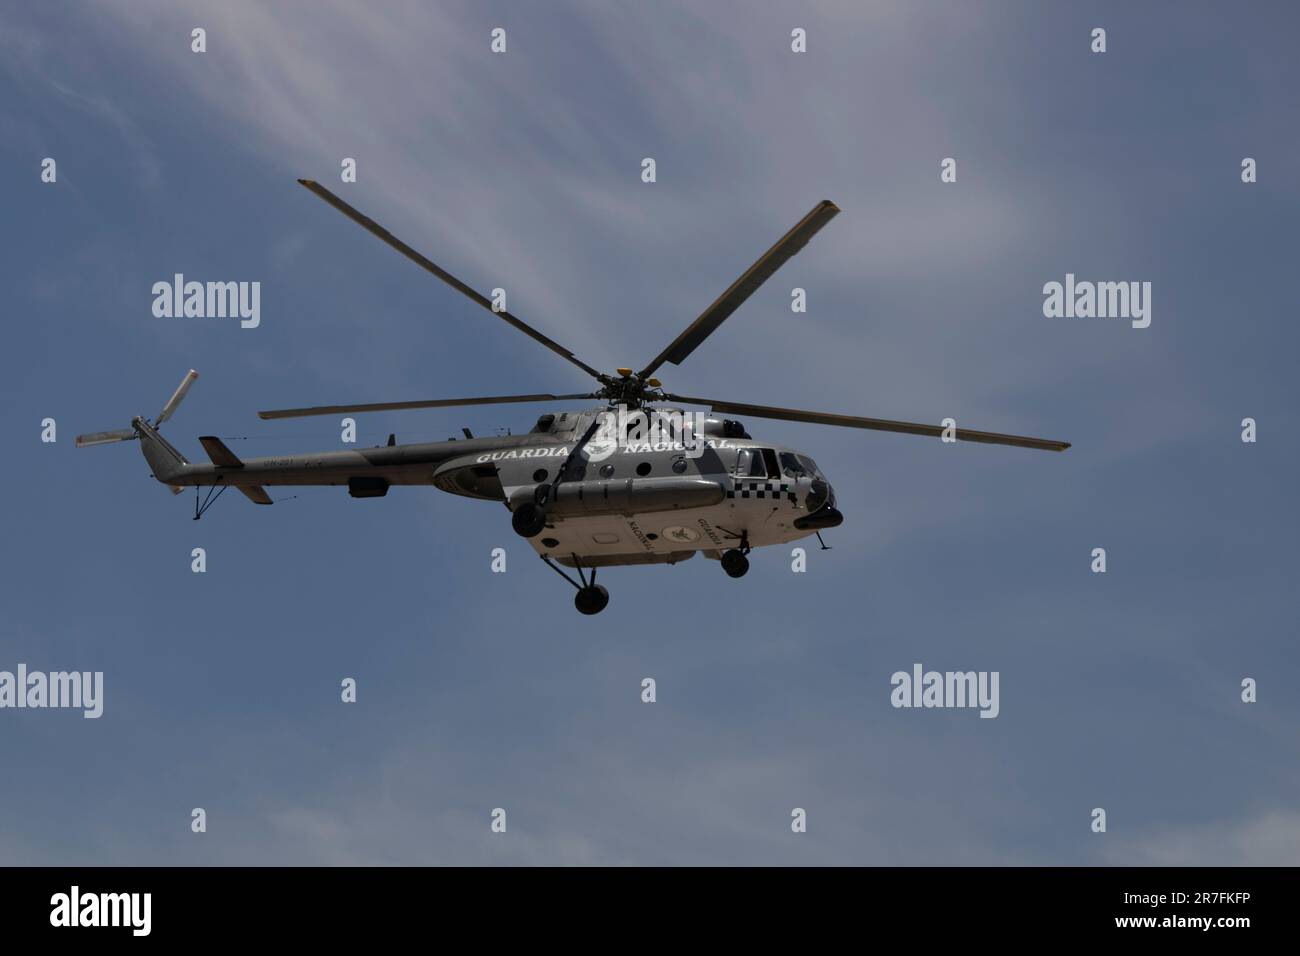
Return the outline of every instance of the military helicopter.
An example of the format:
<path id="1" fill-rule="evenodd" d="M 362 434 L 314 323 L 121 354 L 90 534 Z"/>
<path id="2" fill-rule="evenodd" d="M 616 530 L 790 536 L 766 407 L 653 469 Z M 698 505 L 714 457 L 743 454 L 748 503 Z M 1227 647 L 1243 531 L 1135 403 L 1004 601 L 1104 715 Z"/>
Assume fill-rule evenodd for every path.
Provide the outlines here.
<path id="1" fill-rule="evenodd" d="M 393 485 L 432 485 L 451 494 L 504 503 L 511 513 L 513 530 L 530 542 L 545 563 L 576 588 L 575 605 L 582 614 L 596 614 L 608 606 L 608 590 L 595 582 L 597 569 L 612 566 L 679 563 L 701 553 L 734 579 L 746 575 L 752 548 L 794 541 L 842 524 L 833 487 L 813 459 L 799 450 L 752 438 L 741 421 L 720 414 L 895 432 L 1054 451 L 1071 447 L 1064 442 L 955 428 L 685 396 L 667 392 L 655 374 L 665 362 L 679 365 L 751 295 L 841 210 L 831 201 L 821 201 L 644 367 L 603 373 L 453 276 L 315 181 L 299 180 L 300 184 L 433 275 L 595 379 L 599 387 L 587 393 L 505 395 L 469 398 L 315 406 L 258 412 L 265 419 L 465 406 L 597 400 L 601 407 L 546 411 L 526 434 L 477 438 L 464 428 L 464 440 L 398 445 L 391 434 L 387 446 L 241 459 L 216 436 L 199 437 L 211 463 L 191 463 L 159 434 L 198 376 L 191 369 L 155 420 L 134 417 L 130 428 L 78 436 L 77 447 L 138 439 L 154 477 L 177 493 L 194 486 L 196 521 L 231 486 L 259 505 L 273 504 L 266 487 L 346 484 L 352 498 L 384 497 Z M 688 413 L 677 405 L 709 406 L 712 414 Z"/>

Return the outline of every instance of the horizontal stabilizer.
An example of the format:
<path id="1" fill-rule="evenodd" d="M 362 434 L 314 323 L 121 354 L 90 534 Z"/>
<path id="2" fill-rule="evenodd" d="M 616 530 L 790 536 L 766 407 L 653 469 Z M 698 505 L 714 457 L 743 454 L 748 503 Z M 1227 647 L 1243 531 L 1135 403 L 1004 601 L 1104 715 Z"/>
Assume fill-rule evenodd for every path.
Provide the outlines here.
<path id="1" fill-rule="evenodd" d="M 261 505 L 272 505 L 273 501 L 263 487 L 259 486 L 234 486 L 250 500 L 255 503 Z"/>
<path id="2" fill-rule="evenodd" d="M 218 438 L 214 436 L 203 436 L 198 438 L 214 465 L 221 467 L 242 468 L 244 463 Z"/>

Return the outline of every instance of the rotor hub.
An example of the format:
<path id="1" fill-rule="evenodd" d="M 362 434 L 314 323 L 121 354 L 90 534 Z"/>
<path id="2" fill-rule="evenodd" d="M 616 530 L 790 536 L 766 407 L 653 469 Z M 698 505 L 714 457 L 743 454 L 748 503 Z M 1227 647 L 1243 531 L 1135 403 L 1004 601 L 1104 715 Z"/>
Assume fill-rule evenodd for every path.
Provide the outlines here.
<path id="1" fill-rule="evenodd" d="M 667 400 L 659 386 L 657 380 L 646 380 L 637 375 L 622 375 L 618 376 L 600 375 L 602 387 L 594 396 L 613 404 L 619 404 L 635 409 L 652 402 Z M 651 386 L 650 381 L 656 382 Z"/>

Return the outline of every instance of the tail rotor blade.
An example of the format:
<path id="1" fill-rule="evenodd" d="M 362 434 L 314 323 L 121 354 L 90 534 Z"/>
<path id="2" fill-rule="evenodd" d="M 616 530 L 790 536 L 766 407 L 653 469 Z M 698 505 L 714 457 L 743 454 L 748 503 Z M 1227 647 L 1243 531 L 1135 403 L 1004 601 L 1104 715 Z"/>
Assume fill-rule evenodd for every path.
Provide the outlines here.
<path id="1" fill-rule="evenodd" d="M 154 423 L 155 427 L 162 424 L 169 419 L 186 395 L 193 383 L 197 379 L 198 373 L 191 368 L 187 373 L 174 393 L 164 406 Z"/>
<path id="2" fill-rule="evenodd" d="M 75 440 L 75 447 L 86 447 L 130 440 L 137 438 L 136 432 L 132 429 L 117 430 L 86 434 L 77 436 Z"/>

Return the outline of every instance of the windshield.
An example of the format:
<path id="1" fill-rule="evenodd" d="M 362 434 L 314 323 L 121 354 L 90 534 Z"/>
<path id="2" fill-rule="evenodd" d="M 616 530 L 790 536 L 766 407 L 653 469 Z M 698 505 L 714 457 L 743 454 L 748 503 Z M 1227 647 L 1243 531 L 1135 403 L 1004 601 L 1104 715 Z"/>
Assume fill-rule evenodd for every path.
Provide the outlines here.
<path id="1" fill-rule="evenodd" d="M 811 477 L 825 479 L 813 460 L 809 457 L 788 452 L 782 452 L 780 455 L 781 471 L 788 478 Z"/>

